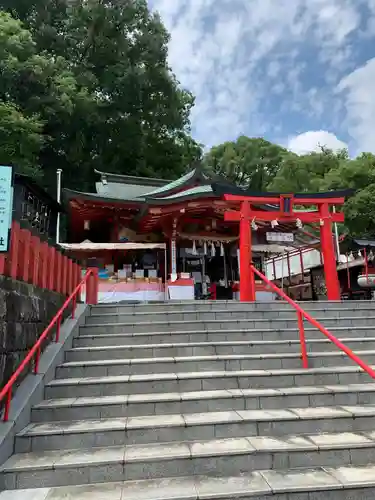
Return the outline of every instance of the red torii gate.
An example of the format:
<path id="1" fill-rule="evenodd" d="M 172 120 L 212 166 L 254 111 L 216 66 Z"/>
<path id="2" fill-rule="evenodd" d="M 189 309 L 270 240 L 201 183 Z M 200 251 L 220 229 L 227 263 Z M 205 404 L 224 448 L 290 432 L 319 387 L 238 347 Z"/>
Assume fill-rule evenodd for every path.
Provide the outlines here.
<path id="1" fill-rule="evenodd" d="M 324 269 L 328 300 L 340 300 L 341 295 L 336 266 L 336 260 L 332 229 L 332 222 L 344 222 L 344 214 L 329 211 L 331 206 L 342 206 L 349 191 L 334 192 L 311 194 L 283 194 L 265 193 L 223 194 L 226 201 L 238 203 L 240 207 L 239 211 L 227 211 L 224 215 L 225 221 L 240 221 L 240 301 L 255 301 L 255 287 L 254 274 L 251 269 L 252 255 L 251 228 L 251 222 L 255 220 L 289 222 L 299 220 L 303 223 L 320 223 L 321 249 L 324 261 Z M 293 212 L 294 204 L 306 206 L 316 205 L 319 209 L 306 212 Z M 274 210 L 265 211 L 254 209 L 253 204 L 267 204 L 276 206 Z M 237 187 L 236 192 L 241 191 Z M 228 190 L 224 188 L 224 192 Z"/>

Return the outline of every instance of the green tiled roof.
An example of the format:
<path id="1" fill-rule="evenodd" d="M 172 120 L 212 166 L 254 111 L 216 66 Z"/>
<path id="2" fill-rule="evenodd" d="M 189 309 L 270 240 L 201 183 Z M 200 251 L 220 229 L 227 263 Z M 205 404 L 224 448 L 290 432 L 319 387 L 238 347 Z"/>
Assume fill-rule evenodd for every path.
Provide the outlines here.
<path id="1" fill-rule="evenodd" d="M 184 184 L 192 178 L 193 178 L 196 173 L 196 169 L 195 169 L 180 178 L 152 191 L 145 193 L 145 197 L 150 197 L 167 192 L 173 189 L 175 189 Z"/>
<path id="2" fill-rule="evenodd" d="M 202 194 L 213 193 L 211 185 L 207 184 L 209 185 L 203 185 L 194 187 L 184 191 L 168 196 L 162 198 L 161 200 L 165 200 L 176 199 L 180 197 L 184 197 L 192 195 Z"/>

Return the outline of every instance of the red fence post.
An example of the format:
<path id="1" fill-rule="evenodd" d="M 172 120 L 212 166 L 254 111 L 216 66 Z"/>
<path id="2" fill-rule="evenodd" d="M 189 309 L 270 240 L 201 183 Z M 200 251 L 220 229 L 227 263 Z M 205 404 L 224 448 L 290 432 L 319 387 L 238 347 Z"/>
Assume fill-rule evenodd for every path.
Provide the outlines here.
<path id="1" fill-rule="evenodd" d="M 39 272 L 40 254 L 40 239 L 37 237 L 32 237 L 31 241 L 33 249 L 33 258 L 32 279 L 32 284 L 36 286 L 38 285 Z"/>
<path id="2" fill-rule="evenodd" d="M 90 272 L 90 276 L 88 278 L 86 282 L 87 283 L 86 290 L 86 303 L 92 305 L 94 305 L 98 303 L 98 269 L 96 268 L 89 268 L 86 272 Z"/>
<path id="3" fill-rule="evenodd" d="M 20 226 L 18 222 L 13 221 L 12 226 L 12 230 L 10 247 L 10 251 L 7 258 L 5 269 L 7 275 L 15 280 L 17 278 L 18 264 L 18 252 L 20 236 Z"/>
<path id="4" fill-rule="evenodd" d="M 67 285 L 68 289 L 67 291 L 67 295 L 69 295 L 72 293 L 73 289 L 73 262 L 69 257 L 68 260 L 68 281 Z"/>
<path id="5" fill-rule="evenodd" d="M 49 263 L 48 259 L 49 247 L 47 242 L 43 242 L 41 245 L 41 257 L 42 255 L 40 274 L 40 284 L 41 288 L 46 289 L 47 287 L 47 280 L 49 269 Z"/>
<path id="6" fill-rule="evenodd" d="M 20 227 L 19 232 L 18 246 L 17 253 L 17 262 L 16 279 L 18 280 L 22 280 L 23 274 L 23 257 L 25 248 L 24 239 L 25 241 L 25 236 L 24 232 Z"/>
<path id="7" fill-rule="evenodd" d="M 56 250 L 56 254 L 55 277 L 55 290 L 57 293 L 61 293 L 62 287 L 62 256 L 60 252 Z"/>
<path id="8" fill-rule="evenodd" d="M 25 282 L 29 282 L 30 270 L 30 265 L 31 243 L 31 232 L 28 230 L 23 229 L 21 231 L 23 235 L 23 244 L 24 246 L 23 251 L 23 255 L 21 255 L 22 269 L 21 279 Z"/>
<path id="9" fill-rule="evenodd" d="M 49 247 L 49 253 L 48 258 L 50 267 L 50 271 L 48 275 L 48 279 L 47 288 L 52 291 L 55 290 L 55 285 L 56 285 L 55 281 L 56 275 L 55 271 L 56 263 L 56 249 L 52 247 Z"/>
<path id="10" fill-rule="evenodd" d="M 304 320 L 303 316 L 301 312 L 297 311 L 298 323 L 300 340 L 301 352 L 302 362 L 303 368 L 307 369 L 308 367 L 308 359 L 307 354 L 306 343 L 304 325 Z"/>
<path id="11" fill-rule="evenodd" d="M 68 264 L 68 260 L 66 256 L 62 256 L 62 286 L 61 293 L 65 295 L 67 294 L 67 282 Z"/>
<path id="12" fill-rule="evenodd" d="M 99 284 L 99 277 L 98 268 L 93 268 L 93 284 L 94 282 L 93 289 L 93 303 L 95 306 L 98 302 Z"/>

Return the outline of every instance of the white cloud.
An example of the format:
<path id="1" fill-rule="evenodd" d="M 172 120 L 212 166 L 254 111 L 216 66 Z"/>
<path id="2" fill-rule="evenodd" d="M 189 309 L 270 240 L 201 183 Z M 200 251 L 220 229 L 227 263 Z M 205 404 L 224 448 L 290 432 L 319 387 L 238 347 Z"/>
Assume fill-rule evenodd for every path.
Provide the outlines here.
<path id="1" fill-rule="evenodd" d="M 150 6 L 159 11 L 164 22 L 171 35 L 169 59 L 172 68 L 183 85 L 193 92 L 196 97 L 196 105 L 192 114 L 193 133 L 198 140 L 209 145 L 236 138 L 240 134 L 258 136 L 265 131 L 272 131 L 274 120 L 269 111 L 271 97 L 275 103 L 270 112 L 276 114 L 293 110 L 302 116 L 307 105 L 306 115 L 320 118 L 325 111 L 326 91 L 314 96 L 309 87 L 315 88 L 317 83 L 304 79 L 312 64 L 325 64 L 325 72 L 322 76 L 334 87 L 337 83 L 339 71 L 345 69 L 352 50 L 348 38 L 360 25 L 360 2 L 373 2 L 370 0 L 149 0 Z M 314 112 L 314 99 L 317 104 Z"/>
<path id="2" fill-rule="evenodd" d="M 347 116 L 347 124 L 349 133 L 357 146 L 357 151 L 375 152 L 375 95 L 374 91 L 375 71 L 375 57 L 364 65 L 358 68 L 340 81 L 337 90 L 345 95 L 345 105 Z"/>
<path id="3" fill-rule="evenodd" d="M 335 151 L 343 149 L 347 149 L 347 144 L 337 138 L 336 135 L 330 132 L 322 130 L 317 131 L 309 131 L 301 134 L 290 139 L 287 146 L 290 150 L 298 154 L 305 154 L 311 152 L 320 150 L 320 146 L 324 146 Z"/>

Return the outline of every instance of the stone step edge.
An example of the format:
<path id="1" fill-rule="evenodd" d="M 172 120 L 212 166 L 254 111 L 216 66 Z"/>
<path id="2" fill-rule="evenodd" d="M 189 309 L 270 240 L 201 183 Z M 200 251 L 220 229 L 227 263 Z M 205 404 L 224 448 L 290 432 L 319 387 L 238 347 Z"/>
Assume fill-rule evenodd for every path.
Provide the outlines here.
<path id="1" fill-rule="evenodd" d="M 71 361 L 60 364 L 58 368 L 90 367 L 99 366 L 110 366 L 125 365 L 134 366 L 154 363 L 155 364 L 160 364 L 164 363 L 173 365 L 178 363 L 199 362 L 205 362 L 247 360 L 271 360 L 283 358 L 284 359 L 301 359 L 301 352 L 284 353 L 251 354 L 238 354 L 208 355 L 165 357 L 143 358 L 106 359 L 87 361 Z M 324 351 L 320 352 L 308 352 L 308 358 L 317 358 L 321 357 L 326 358 L 331 357 L 336 358 L 349 357 L 342 351 Z M 359 357 L 371 356 L 375 356 L 375 350 L 359 350 L 355 352 Z"/>
<path id="2" fill-rule="evenodd" d="M 301 408 L 260 410 L 236 410 L 212 412 L 159 415 L 132 417 L 89 419 L 74 421 L 60 421 L 36 423 L 31 423 L 18 433 L 17 437 L 26 437 L 56 435 L 85 434 L 94 432 L 121 431 L 164 428 L 181 428 L 208 425 L 243 423 L 302 421 L 345 419 L 374 418 L 375 414 L 375 405 L 339 405 L 327 407 Z"/>
<path id="3" fill-rule="evenodd" d="M 253 305 L 253 306 L 270 304 L 270 301 L 255 301 L 257 302 L 244 301 L 240 302 L 232 300 L 198 300 L 192 299 L 190 300 L 177 300 L 172 302 L 168 301 L 150 301 L 146 303 L 141 301 L 137 301 L 125 303 L 101 303 L 91 306 L 92 310 L 110 307 L 149 307 L 151 306 L 155 307 L 167 306 L 165 307 L 180 305 L 190 305 L 194 304 L 200 306 L 206 306 L 218 304 L 242 304 Z M 343 300 L 335 300 L 328 303 L 344 305 L 348 304 L 355 304 L 362 305 L 363 303 L 371 304 L 374 300 L 353 300 L 349 301 Z M 307 301 L 295 301 L 299 304 L 317 305 L 317 303 L 325 304 L 325 301 L 305 300 Z M 279 303 L 287 304 L 287 302 L 279 301 Z"/>
<path id="4" fill-rule="evenodd" d="M 100 313 L 96 314 L 91 312 L 90 317 L 101 317 L 125 315 L 131 316 L 160 315 L 189 314 L 201 314 L 211 313 L 215 314 L 220 313 L 227 313 L 228 309 L 184 309 L 176 310 L 172 309 L 170 310 L 166 309 L 161 311 L 126 312 L 118 312 Z M 284 308 L 257 308 L 253 309 L 245 308 L 236 308 L 232 310 L 229 310 L 232 314 L 239 312 L 253 313 L 257 312 L 261 313 L 276 312 L 286 312 L 295 313 L 294 309 L 289 305 L 290 309 Z M 357 311 L 372 310 L 371 304 L 365 304 L 369 307 L 356 307 L 336 308 L 332 307 L 308 309 L 307 312 L 342 311 Z"/>
<path id="5" fill-rule="evenodd" d="M 217 399 L 252 398 L 283 397 L 293 396 L 316 395 L 320 394 L 325 395 L 339 393 L 375 392 L 375 382 L 372 384 L 353 384 L 345 386 L 339 385 L 315 386 L 296 387 L 273 389 L 227 389 L 208 391 L 197 391 L 177 393 L 158 393 L 115 396 L 79 397 L 73 398 L 59 398 L 42 401 L 33 407 L 33 409 L 66 408 L 74 407 L 124 405 L 155 403 L 182 402 Z"/>
<path id="6" fill-rule="evenodd" d="M 171 443 L 159 443 L 78 449 L 24 453 L 15 454 L 0 467 L 0 473 L 20 472 L 44 470 L 56 470 L 71 467 L 86 467 L 104 465 L 154 462 L 217 457 L 228 457 L 241 455 L 262 454 L 320 452 L 342 450 L 366 449 L 375 447 L 375 433 L 367 432 L 340 432 L 336 433 L 293 435 L 279 437 L 250 436 L 193 441 L 179 441 Z"/>
<path id="7" fill-rule="evenodd" d="M 152 479 L 137 481 L 128 481 L 117 483 L 107 483 L 78 486 L 8 491 L 0 493 L 0 500 L 24 500 L 30 497 L 34 500 L 46 500 L 49 495 L 58 498 L 69 497 L 70 500 L 80 500 L 88 494 L 92 498 L 111 498 L 111 500 L 143 500 L 150 497 L 148 492 L 153 491 L 165 500 L 213 500 L 223 498 L 241 498 L 257 496 L 264 496 L 268 499 L 271 494 L 314 492 L 319 491 L 348 490 L 359 488 L 375 488 L 375 465 L 371 465 L 356 467 L 326 467 L 256 471 L 238 476 L 227 477 L 195 476 L 175 478 Z"/>
<path id="8" fill-rule="evenodd" d="M 83 328 L 96 328 L 105 326 L 108 327 L 118 326 L 123 327 L 144 326 L 155 325 L 178 325 L 188 323 L 196 324 L 215 323 L 234 323 L 257 322 L 261 323 L 280 322 L 291 322 L 289 321 L 297 322 L 297 314 L 295 318 L 246 318 L 212 319 L 188 320 L 162 321 L 129 322 L 108 322 L 100 324 L 92 323 L 94 324 L 85 324 L 80 327 Z M 375 320 L 375 315 L 362 316 L 353 316 L 327 317 L 314 317 L 315 320 L 319 322 L 330 321 L 339 321 L 366 320 Z"/>
<path id="9" fill-rule="evenodd" d="M 231 378 L 246 377 L 274 377 L 286 375 L 292 376 L 299 375 L 329 374 L 336 373 L 340 374 L 347 373 L 361 373 L 364 371 L 358 366 L 343 365 L 345 366 L 339 366 L 322 368 L 294 369 L 260 370 L 222 371 L 185 372 L 171 373 L 145 374 L 90 377 L 55 379 L 46 384 L 46 387 L 86 385 L 98 384 L 103 383 L 107 384 L 114 383 L 125 383 L 157 381 L 177 381 L 197 379 Z M 369 365 L 375 369 L 375 365 Z"/>
<path id="10" fill-rule="evenodd" d="M 181 335 L 204 334 L 223 334 L 227 335 L 231 333 L 276 333 L 274 332 L 281 333 L 300 332 L 298 328 L 277 329 L 273 328 L 240 328 L 236 329 L 227 329 L 193 330 L 162 331 L 134 332 L 95 334 L 80 334 L 74 338 L 79 339 L 87 339 L 109 337 L 125 337 L 164 336 Z M 352 330 L 352 329 L 359 330 L 371 330 L 375 331 L 375 321 L 373 325 L 362 325 L 354 327 L 350 325 L 346 326 L 341 326 L 329 327 L 329 332 Z M 313 327 L 305 327 L 305 332 L 320 331 Z M 91 325 L 83 327 L 88 330 Z M 109 326 L 107 325 L 97 325 L 102 327 Z"/>
<path id="11" fill-rule="evenodd" d="M 253 346 L 286 345 L 299 345 L 300 341 L 297 339 L 292 339 L 288 340 L 262 340 L 256 341 L 252 340 L 228 341 L 217 341 L 195 342 L 178 342 L 167 344 L 168 343 L 163 344 L 157 343 L 158 344 L 118 345 L 82 347 L 77 347 L 66 350 L 66 353 L 86 351 L 97 351 L 102 350 L 107 351 L 123 349 L 127 349 L 130 351 L 137 349 L 177 348 L 186 347 L 236 346 Z M 342 342 L 347 343 L 375 342 L 375 337 L 346 337 L 340 339 Z M 320 339 L 306 339 L 307 344 L 328 344 L 333 343 L 327 338 L 324 337 Z M 87 337 L 85 336 L 75 337 L 78 338 Z M 97 336 L 106 336 L 105 334 Z"/>

